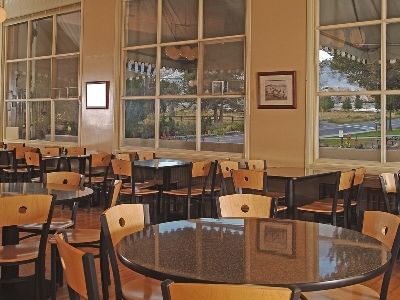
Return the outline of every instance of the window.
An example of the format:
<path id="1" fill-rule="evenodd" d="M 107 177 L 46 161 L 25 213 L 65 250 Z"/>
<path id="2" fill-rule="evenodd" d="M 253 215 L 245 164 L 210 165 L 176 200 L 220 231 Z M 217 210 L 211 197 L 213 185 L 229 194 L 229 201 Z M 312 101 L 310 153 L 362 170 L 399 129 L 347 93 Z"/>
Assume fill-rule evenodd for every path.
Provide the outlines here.
<path id="1" fill-rule="evenodd" d="M 315 88 L 315 100 L 319 111 L 318 146 L 320 159 L 344 159 L 370 161 L 381 163 L 400 161 L 400 15 L 400 6 L 398 0 L 314 0 L 319 2 L 319 11 L 317 11 L 319 23 L 316 28 L 316 74 L 318 79 Z"/>
<path id="2" fill-rule="evenodd" d="M 81 28 L 80 23 L 80 11 L 52 15 L 47 17 L 10 25 L 6 27 L 7 40 L 5 91 L 5 116 L 4 120 L 5 134 L 5 139 L 40 140 L 55 142 L 78 142 L 78 128 L 80 112 L 78 99 L 79 95 L 80 35 Z"/>
<path id="3" fill-rule="evenodd" d="M 177 149 L 197 151 L 210 151 L 244 153 L 245 79 L 245 32 L 246 0 L 122 0 L 124 10 L 122 52 L 122 66 L 123 72 L 121 113 L 122 117 L 122 146 L 148 147 L 158 149 Z"/>

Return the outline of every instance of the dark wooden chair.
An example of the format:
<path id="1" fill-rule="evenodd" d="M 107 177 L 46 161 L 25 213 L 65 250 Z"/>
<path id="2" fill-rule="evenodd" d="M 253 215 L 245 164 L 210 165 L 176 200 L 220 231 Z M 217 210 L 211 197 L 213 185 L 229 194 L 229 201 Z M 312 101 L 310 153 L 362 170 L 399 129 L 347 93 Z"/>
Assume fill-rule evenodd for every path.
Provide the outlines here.
<path id="1" fill-rule="evenodd" d="M 370 236 L 380 241 L 391 250 L 391 258 L 390 263 L 384 274 L 380 292 L 379 294 L 374 290 L 364 285 L 360 284 L 348 286 L 341 288 L 312 292 L 303 293 L 302 298 L 310 300 L 329 299 L 333 299 L 372 300 L 376 299 L 377 300 L 387 299 L 388 289 L 393 269 L 400 246 L 400 217 L 385 212 L 375 211 L 367 211 L 360 213 L 362 228 L 362 233 Z"/>

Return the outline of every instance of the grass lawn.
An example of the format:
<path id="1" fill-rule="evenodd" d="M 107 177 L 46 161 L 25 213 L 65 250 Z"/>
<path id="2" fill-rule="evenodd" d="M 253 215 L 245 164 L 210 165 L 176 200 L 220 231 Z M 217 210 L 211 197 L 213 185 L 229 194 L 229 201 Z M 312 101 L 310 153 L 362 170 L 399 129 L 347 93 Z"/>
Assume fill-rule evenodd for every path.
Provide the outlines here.
<path id="1" fill-rule="evenodd" d="M 353 134 L 351 134 L 351 147 L 353 148 L 356 144 L 358 145 L 363 144 L 365 149 L 365 144 L 367 143 L 371 143 L 371 140 L 375 140 L 381 136 L 381 132 L 379 131 L 368 131 L 370 132 L 365 132 Z M 340 147 L 341 145 L 341 140 L 338 135 L 333 137 L 320 139 L 320 145 L 324 145 L 326 147 Z M 400 129 L 396 129 L 391 131 L 387 131 L 387 135 L 389 136 L 394 135 L 399 135 L 400 137 Z M 346 135 L 343 139 L 343 144 L 346 145 L 347 137 L 346 139 Z M 356 140 L 357 137 L 357 142 Z"/>

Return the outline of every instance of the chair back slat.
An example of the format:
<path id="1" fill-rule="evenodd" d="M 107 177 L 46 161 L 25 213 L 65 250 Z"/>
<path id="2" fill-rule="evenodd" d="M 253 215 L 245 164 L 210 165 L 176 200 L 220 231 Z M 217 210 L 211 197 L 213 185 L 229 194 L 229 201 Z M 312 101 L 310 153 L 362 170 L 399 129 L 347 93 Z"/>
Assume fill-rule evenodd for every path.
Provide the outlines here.
<path id="1" fill-rule="evenodd" d="M 71 156 L 78 155 L 85 155 L 86 153 L 86 148 L 82 147 L 68 147 L 66 148 L 67 154 L 67 155 Z"/>
<path id="2" fill-rule="evenodd" d="M 122 187 L 122 181 L 120 180 L 115 180 L 114 182 L 112 198 L 111 197 L 110 207 L 112 207 L 116 205 L 120 192 L 120 191 Z"/>
<path id="3" fill-rule="evenodd" d="M 250 170 L 265 171 L 266 171 L 267 167 L 266 160 L 250 160 L 246 161 L 246 168 Z"/>
<path id="4" fill-rule="evenodd" d="M 384 173 L 380 174 L 381 181 L 383 186 L 382 186 L 386 192 L 387 193 L 395 193 L 397 192 L 396 175 L 397 174 L 391 173 Z"/>
<path id="5" fill-rule="evenodd" d="M 15 150 L 16 150 L 15 154 L 15 158 L 18 160 L 26 158 L 25 157 L 25 153 L 28 152 L 37 152 L 37 148 L 29 147 L 16 147 Z"/>
<path id="6" fill-rule="evenodd" d="M 115 155 L 116 159 L 124 160 L 129 161 L 130 161 L 134 160 L 136 156 L 136 152 L 132 152 L 134 153 L 118 153 Z"/>
<path id="7" fill-rule="evenodd" d="M 25 152 L 25 159 L 26 163 L 28 166 L 39 167 L 41 166 L 41 155 L 40 153 L 32 152 Z"/>
<path id="8" fill-rule="evenodd" d="M 234 170 L 238 170 L 239 168 L 239 162 L 226 160 L 227 161 L 223 161 L 219 162 L 219 171 L 222 173 L 223 177 L 223 178 L 227 178 L 231 177 L 231 171 Z"/>
<path id="9" fill-rule="evenodd" d="M 222 196 L 218 198 L 219 206 L 219 211 L 220 217 L 224 217 L 243 218 L 270 218 L 273 210 L 273 199 L 270 197 L 258 195 L 250 194 L 234 194 L 232 195 Z"/>
<path id="10" fill-rule="evenodd" d="M 239 169 L 241 170 L 232 170 L 232 174 L 234 185 L 236 189 L 247 189 L 263 191 L 264 189 L 264 180 L 265 182 L 264 175 L 264 171 L 255 171 L 243 169 Z"/>
<path id="11" fill-rule="evenodd" d="M 155 158 L 156 157 L 155 152 L 147 151 L 139 151 L 138 153 L 137 151 L 138 159 L 141 160 L 151 160 Z"/>
<path id="12" fill-rule="evenodd" d="M 11 150 L 22 147 L 25 147 L 25 143 L 7 143 L 6 146 L 7 144 L 7 149 Z"/>
<path id="13" fill-rule="evenodd" d="M 203 161 L 193 162 L 192 173 L 192 177 L 207 177 L 209 174 L 212 162 L 207 160 L 208 161 Z"/>
<path id="14" fill-rule="evenodd" d="M 112 155 L 107 153 L 97 153 L 95 154 L 91 154 L 91 167 L 95 168 L 98 167 L 108 167 L 110 163 Z"/>
<path id="15" fill-rule="evenodd" d="M 354 178 L 355 171 L 354 170 L 351 170 L 347 171 L 341 172 L 339 186 L 339 191 L 342 191 L 350 189 L 352 187 Z"/>
<path id="16" fill-rule="evenodd" d="M 52 195 L 15 195 L 9 196 L 1 197 L 0 204 L 0 227 L 16 225 L 20 225 L 36 223 L 43 224 L 47 222 L 48 216 L 52 201 Z"/>
<path id="17" fill-rule="evenodd" d="M 52 172 L 46 174 L 46 178 L 45 182 L 48 184 L 56 184 L 72 186 L 80 186 L 82 182 L 82 175 L 78 173 L 74 172 Z"/>
<path id="18" fill-rule="evenodd" d="M 128 177 L 132 176 L 132 162 L 124 160 L 118 159 L 113 159 L 112 161 L 111 159 L 112 168 L 114 175 L 119 176 L 128 176 Z"/>
<path id="19" fill-rule="evenodd" d="M 360 167 L 355 169 L 354 181 L 353 184 L 354 186 L 358 186 L 362 185 L 365 176 L 366 170 L 364 167 Z"/>
<path id="20" fill-rule="evenodd" d="M 60 156 L 61 154 L 61 147 L 45 147 L 43 150 L 43 155 L 46 156 Z"/>

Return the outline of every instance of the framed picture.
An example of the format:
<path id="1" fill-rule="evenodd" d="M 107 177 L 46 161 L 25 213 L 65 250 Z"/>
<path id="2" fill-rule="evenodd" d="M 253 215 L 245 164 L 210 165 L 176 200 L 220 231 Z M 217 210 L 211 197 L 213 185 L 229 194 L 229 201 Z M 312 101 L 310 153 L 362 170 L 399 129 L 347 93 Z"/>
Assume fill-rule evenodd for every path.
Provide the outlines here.
<path id="1" fill-rule="evenodd" d="M 108 109 L 109 97 L 109 81 L 95 81 L 91 82 L 87 82 L 86 85 L 86 108 L 89 109 Z"/>
<path id="2" fill-rule="evenodd" d="M 259 220 L 258 229 L 258 249 L 261 251 L 269 252 L 273 254 L 295 257 L 295 228 L 293 223 L 289 222 L 281 221 Z"/>
<path id="3" fill-rule="evenodd" d="M 258 108 L 279 109 L 296 108 L 296 80 L 295 71 L 282 71 L 278 72 L 261 72 L 257 73 Z"/>

